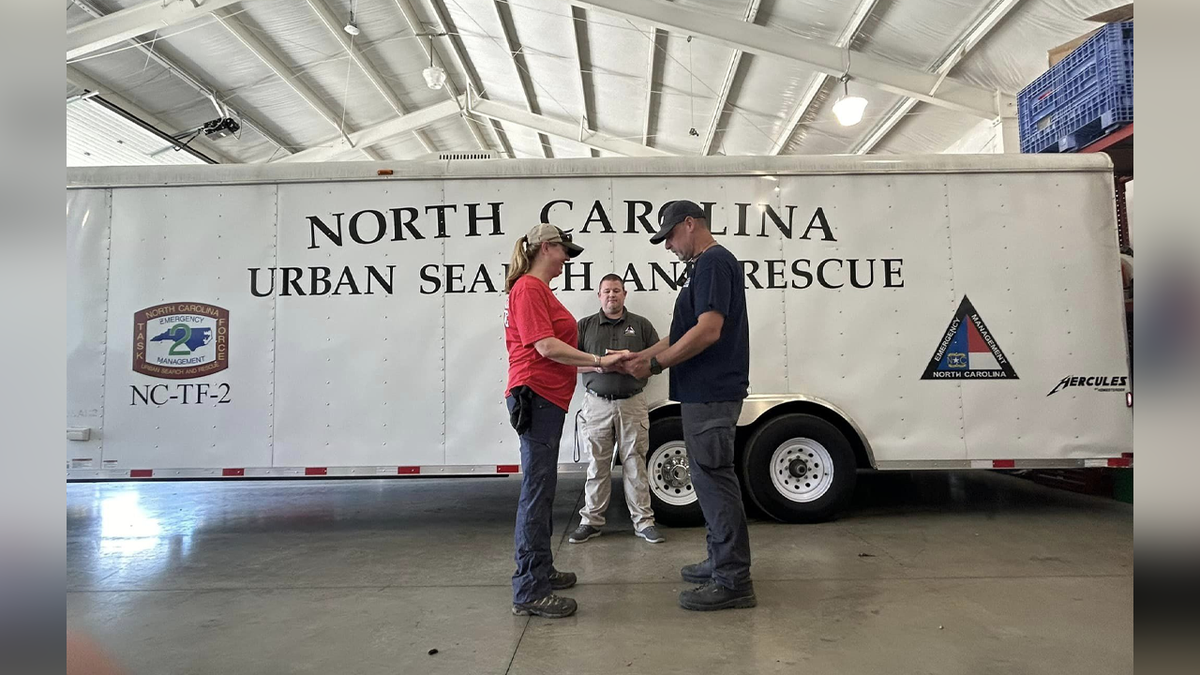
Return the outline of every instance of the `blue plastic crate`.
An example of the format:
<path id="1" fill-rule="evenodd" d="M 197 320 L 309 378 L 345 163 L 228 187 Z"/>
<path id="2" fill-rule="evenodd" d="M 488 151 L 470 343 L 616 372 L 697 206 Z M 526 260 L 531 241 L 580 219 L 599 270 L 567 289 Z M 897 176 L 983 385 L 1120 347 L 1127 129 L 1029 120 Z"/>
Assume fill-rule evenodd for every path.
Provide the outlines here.
<path id="1" fill-rule="evenodd" d="M 1018 117 L 1022 153 L 1074 151 L 1109 132 L 1133 121 L 1133 21 L 1107 24 L 1065 58 L 1018 93 Z"/>

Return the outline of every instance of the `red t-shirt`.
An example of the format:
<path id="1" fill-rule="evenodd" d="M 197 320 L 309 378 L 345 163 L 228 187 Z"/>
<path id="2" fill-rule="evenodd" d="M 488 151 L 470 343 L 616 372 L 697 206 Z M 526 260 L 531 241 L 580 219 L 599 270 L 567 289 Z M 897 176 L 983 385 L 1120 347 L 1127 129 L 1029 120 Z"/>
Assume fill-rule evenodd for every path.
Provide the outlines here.
<path id="1" fill-rule="evenodd" d="M 508 296 L 508 302 L 505 312 L 505 335 L 509 361 L 508 386 L 505 392 L 506 398 L 513 387 L 527 385 L 536 393 L 564 410 L 568 410 L 576 385 L 577 367 L 557 363 L 539 354 L 534 347 L 535 343 L 547 337 L 554 337 L 577 349 L 577 321 L 554 295 L 548 285 L 536 277 L 527 274 L 518 279 Z"/>

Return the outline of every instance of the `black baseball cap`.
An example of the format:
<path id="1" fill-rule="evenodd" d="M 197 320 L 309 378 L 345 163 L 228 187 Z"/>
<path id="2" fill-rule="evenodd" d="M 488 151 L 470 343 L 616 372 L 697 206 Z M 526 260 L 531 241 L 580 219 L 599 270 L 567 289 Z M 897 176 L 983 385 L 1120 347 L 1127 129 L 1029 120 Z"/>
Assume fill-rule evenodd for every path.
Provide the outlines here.
<path id="1" fill-rule="evenodd" d="M 653 235 L 649 241 L 653 244 L 661 243 L 666 238 L 673 227 L 688 217 L 703 219 L 707 218 L 706 212 L 697 204 L 688 200 L 677 200 L 668 203 L 663 211 L 658 232 Z"/>

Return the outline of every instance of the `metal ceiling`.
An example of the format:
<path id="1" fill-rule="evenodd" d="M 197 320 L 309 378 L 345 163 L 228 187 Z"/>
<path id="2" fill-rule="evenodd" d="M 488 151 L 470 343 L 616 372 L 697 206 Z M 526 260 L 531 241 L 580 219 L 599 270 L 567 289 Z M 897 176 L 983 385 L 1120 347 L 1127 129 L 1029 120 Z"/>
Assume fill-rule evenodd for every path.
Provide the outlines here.
<path id="1" fill-rule="evenodd" d="M 610 156 L 918 153 L 997 148 L 996 142 L 965 142 L 963 137 L 1012 124 L 1011 96 L 1046 68 L 1046 51 L 1095 27 L 1082 18 L 1121 4 L 1119 0 L 390 0 L 75 0 L 66 11 L 69 104 L 68 163 L 130 162 L 196 161 L 199 155 L 221 163 L 419 158 L 438 153 L 480 153 L 519 158 Z M 842 92 L 842 74 L 847 74 L 849 91 L 870 101 L 862 123 L 843 128 L 830 109 Z M 242 127 L 236 135 L 213 139 L 195 131 L 218 115 L 235 118 Z M 422 74 L 431 61 L 448 72 L 446 87 L 430 90 Z M 197 154 L 163 153 L 163 137 L 186 141 Z M 156 133 L 153 140 L 132 141 L 131 117 Z M 342 30 L 353 14 L 358 36 Z"/>

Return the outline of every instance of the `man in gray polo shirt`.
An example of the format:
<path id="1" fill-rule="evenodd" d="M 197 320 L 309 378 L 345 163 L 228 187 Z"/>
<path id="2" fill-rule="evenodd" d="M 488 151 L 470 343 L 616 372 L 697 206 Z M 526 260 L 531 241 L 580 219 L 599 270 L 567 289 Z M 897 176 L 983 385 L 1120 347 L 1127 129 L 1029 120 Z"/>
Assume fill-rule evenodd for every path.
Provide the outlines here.
<path id="1" fill-rule="evenodd" d="M 636 534 L 652 544 L 664 541 L 657 531 L 651 506 L 646 458 L 648 447 L 648 407 L 643 390 L 647 381 L 622 372 L 603 372 L 591 367 L 580 368 L 586 392 L 581 411 L 583 429 L 590 455 L 580 526 L 569 536 L 570 543 L 581 543 L 600 535 L 611 494 L 611 468 L 615 444 L 622 465 L 625 499 L 631 515 Z M 650 321 L 625 309 L 626 292 L 621 277 L 610 273 L 601 280 L 599 291 L 601 311 L 578 321 L 579 348 L 582 351 L 602 356 L 610 352 L 641 351 L 657 343 L 659 336 Z"/>

